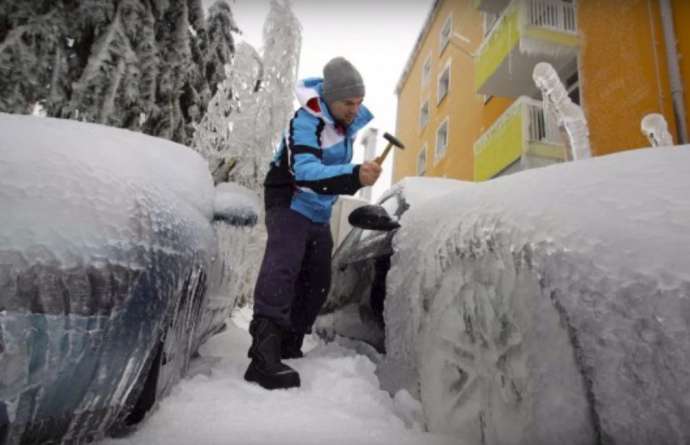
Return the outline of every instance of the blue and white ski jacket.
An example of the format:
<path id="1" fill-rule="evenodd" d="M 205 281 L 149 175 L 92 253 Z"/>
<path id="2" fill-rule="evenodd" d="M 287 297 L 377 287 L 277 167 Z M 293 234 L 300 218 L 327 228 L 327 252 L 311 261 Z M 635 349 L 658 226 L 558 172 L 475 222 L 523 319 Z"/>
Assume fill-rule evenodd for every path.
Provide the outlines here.
<path id="1" fill-rule="evenodd" d="M 302 81 L 297 85 L 296 94 L 301 107 L 297 110 L 289 125 L 273 159 L 265 183 L 265 200 L 267 209 L 277 206 L 289 207 L 317 223 L 327 223 L 330 219 L 332 207 L 339 194 L 353 194 L 362 187 L 359 178 L 359 165 L 352 164 L 353 144 L 357 131 L 370 122 L 373 116 L 366 107 L 361 106 L 353 122 L 345 129 L 335 122 L 321 96 L 323 79 L 319 78 L 310 78 Z"/>

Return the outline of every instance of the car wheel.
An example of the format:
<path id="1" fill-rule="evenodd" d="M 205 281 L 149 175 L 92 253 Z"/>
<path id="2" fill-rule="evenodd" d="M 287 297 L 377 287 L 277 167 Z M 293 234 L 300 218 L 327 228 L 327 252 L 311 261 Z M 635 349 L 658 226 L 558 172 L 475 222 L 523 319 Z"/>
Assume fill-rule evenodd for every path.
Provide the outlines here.
<path id="1" fill-rule="evenodd" d="M 569 334 L 560 321 L 558 312 L 548 296 L 543 294 L 537 274 L 523 254 L 495 249 L 486 249 L 458 258 L 440 276 L 440 283 L 428 294 L 429 310 L 422 325 L 419 352 L 420 391 L 428 426 L 431 430 L 459 435 L 468 444 L 547 443 L 592 443 L 592 429 L 582 378 L 577 367 Z"/>
<path id="2" fill-rule="evenodd" d="M 132 410 L 125 421 L 125 425 L 129 427 L 137 424 L 141 422 L 154 405 L 156 401 L 158 390 L 158 384 L 161 367 L 164 361 L 164 342 L 161 338 L 157 343 L 152 362 L 145 380 L 140 394 Z"/>

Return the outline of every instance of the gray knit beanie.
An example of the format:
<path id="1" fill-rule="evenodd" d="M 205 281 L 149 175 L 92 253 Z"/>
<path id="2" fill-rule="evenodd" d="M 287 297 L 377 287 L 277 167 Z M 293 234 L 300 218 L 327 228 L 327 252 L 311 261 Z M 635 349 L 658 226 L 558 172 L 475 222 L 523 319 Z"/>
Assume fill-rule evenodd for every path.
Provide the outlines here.
<path id="1" fill-rule="evenodd" d="M 323 83 L 323 97 L 327 104 L 339 100 L 356 97 L 363 97 L 365 94 L 365 87 L 361 75 L 357 70 L 349 61 L 342 57 L 336 57 L 331 60 L 324 66 L 323 73 L 324 80 Z"/>

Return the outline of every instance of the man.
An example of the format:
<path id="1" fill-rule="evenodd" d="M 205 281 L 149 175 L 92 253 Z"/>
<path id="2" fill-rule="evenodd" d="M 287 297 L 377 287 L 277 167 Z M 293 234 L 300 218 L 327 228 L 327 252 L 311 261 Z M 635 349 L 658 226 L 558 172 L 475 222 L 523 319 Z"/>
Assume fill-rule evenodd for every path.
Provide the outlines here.
<path id="1" fill-rule="evenodd" d="M 380 175 L 381 167 L 373 161 L 354 166 L 351 162 L 355 134 L 374 117 L 362 104 L 365 88 L 360 74 L 350 62 L 338 56 L 325 65 L 322 78 L 311 78 L 298 83 L 296 93 L 301 106 L 291 120 L 267 175 L 265 183 L 266 222 L 268 237 L 265 254 L 256 284 L 254 296 L 254 316 L 249 328 L 253 339 L 248 355 L 252 360 L 245 374 L 245 380 L 256 382 L 268 389 L 300 387 L 299 374 L 280 360 L 302 357 L 301 347 L 304 336 L 311 328 L 330 288 L 332 239 L 329 224 L 332 207 L 339 194 L 353 194 L 362 187 L 373 185 Z"/>

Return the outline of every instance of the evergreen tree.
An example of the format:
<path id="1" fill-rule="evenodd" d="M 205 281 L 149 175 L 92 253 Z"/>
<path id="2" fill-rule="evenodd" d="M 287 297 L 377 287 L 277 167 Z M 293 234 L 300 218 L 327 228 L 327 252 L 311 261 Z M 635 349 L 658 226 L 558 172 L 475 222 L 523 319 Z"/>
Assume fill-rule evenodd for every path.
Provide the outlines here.
<path id="1" fill-rule="evenodd" d="M 264 54 L 262 58 L 250 45 L 243 43 L 238 46 L 230 70 L 230 76 L 215 95 L 209 106 L 208 112 L 197 129 L 192 146 L 199 151 L 208 159 L 216 181 L 230 180 L 263 194 L 262 184 L 274 148 L 278 145 L 284 128 L 293 112 L 293 89 L 296 81 L 301 40 L 301 31 L 299 23 L 293 13 L 289 1 L 280 2 L 273 0 L 264 28 Z M 227 167 L 233 167 L 228 175 Z"/>
<path id="2" fill-rule="evenodd" d="M 69 50 L 66 25 L 63 8 L 57 7 L 50 0 L 29 2 L 16 2 L 6 1 L 0 2 L 0 111 L 15 113 L 30 113 L 36 103 L 51 99 L 56 100 L 64 99 L 64 87 L 69 82 L 65 79 L 67 54 Z"/>
<path id="3" fill-rule="evenodd" d="M 212 22 L 208 31 L 200 0 L 28 0 L 20 2 L 0 1 L 0 111 L 29 114 L 36 104 L 41 104 L 49 116 L 70 118 L 139 130 L 189 145 L 196 124 L 200 121 L 210 100 L 226 72 L 215 67 L 227 64 L 234 49 L 232 32 L 237 31 L 228 4 L 223 0 L 218 1 L 224 18 Z M 216 35 L 223 35 L 223 40 L 209 40 Z M 219 32 L 218 26 L 228 26 Z"/>
<path id="4" fill-rule="evenodd" d="M 241 42 L 237 47 L 231 64 L 226 67 L 229 76 L 221 85 L 209 104 L 207 112 L 197 129 L 191 146 L 198 151 L 208 160 L 215 182 L 224 182 L 228 180 L 228 171 L 236 165 L 242 153 L 249 149 L 248 145 L 252 143 L 236 135 L 235 126 L 243 127 L 248 130 L 254 129 L 256 116 L 255 108 L 258 104 L 257 95 L 257 85 L 259 85 L 262 71 L 262 62 L 260 56 L 251 45 Z M 249 186 L 256 185 L 239 180 L 242 185 Z M 233 180 L 240 179 L 235 172 Z M 248 162 L 243 157 L 244 165 Z"/>
<path id="5" fill-rule="evenodd" d="M 209 10 L 209 14 L 207 30 L 207 47 L 205 51 L 204 66 L 204 75 L 208 84 L 211 86 L 211 93 L 216 94 L 216 86 L 226 79 L 226 66 L 232 62 L 232 56 L 235 50 L 233 37 L 231 33 L 239 31 L 231 12 L 229 5 L 223 1 L 218 1 L 213 4 Z"/>

